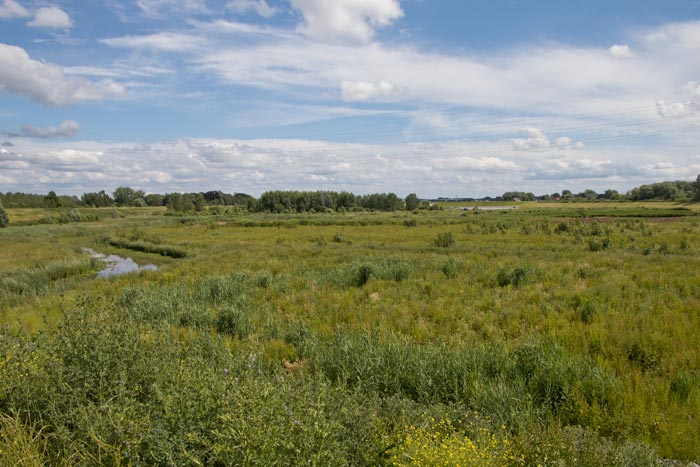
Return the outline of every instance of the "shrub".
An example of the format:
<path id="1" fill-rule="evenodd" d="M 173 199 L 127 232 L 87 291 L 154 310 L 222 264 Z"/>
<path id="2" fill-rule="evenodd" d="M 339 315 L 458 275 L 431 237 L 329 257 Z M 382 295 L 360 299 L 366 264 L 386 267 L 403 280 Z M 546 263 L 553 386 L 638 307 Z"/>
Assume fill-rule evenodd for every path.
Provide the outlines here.
<path id="1" fill-rule="evenodd" d="M 373 269 L 371 265 L 366 265 L 366 264 L 358 267 L 355 273 L 354 285 L 358 287 L 364 286 L 371 278 L 373 273 Z"/>
<path id="2" fill-rule="evenodd" d="M 533 269 L 528 266 L 519 266 L 512 269 L 503 268 L 498 271 L 497 276 L 497 284 L 502 287 L 509 285 L 517 287 L 529 282 L 533 279 L 534 273 Z"/>
<path id="3" fill-rule="evenodd" d="M 438 247 L 445 248 L 452 246 L 455 242 L 453 234 L 450 232 L 445 232 L 437 235 L 437 236 L 433 241 L 434 245 Z"/>
<path id="4" fill-rule="evenodd" d="M 594 252 L 605 250 L 611 248 L 611 240 L 608 236 L 600 240 L 596 239 L 589 239 L 587 243 L 588 249 L 589 251 Z"/>
<path id="5" fill-rule="evenodd" d="M 459 267 L 457 262 L 452 258 L 450 258 L 440 266 L 440 270 L 445 276 L 449 278 L 453 278 L 457 275 Z"/>
<path id="6" fill-rule="evenodd" d="M 8 226 L 9 224 L 9 217 L 7 213 L 3 208 L 1 204 L 0 207 L 0 228 L 4 228 Z"/>
<path id="7" fill-rule="evenodd" d="M 240 338 L 244 338 L 248 336 L 251 329 L 250 324 L 245 313 L 237 307 L 232 306 L 228 306 L 220 310 L 215 323 L 217 331 L 222 334 L 226 334 Z"/>

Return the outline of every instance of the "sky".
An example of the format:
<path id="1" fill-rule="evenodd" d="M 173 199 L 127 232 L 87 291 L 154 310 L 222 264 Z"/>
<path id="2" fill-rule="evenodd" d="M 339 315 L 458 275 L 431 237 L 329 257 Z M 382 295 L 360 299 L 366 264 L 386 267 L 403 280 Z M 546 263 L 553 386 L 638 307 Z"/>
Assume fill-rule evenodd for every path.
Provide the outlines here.
<path id="1" fill-rule="evenodd" d="M 668 180 L 694 180 L 700 172 L 700 0 L 24 0 L 0 0 L 0 191 L 71 194 L 128 186 L 151 193 L 218 190 L 258 195 L 267 190 L 345 190 L 360 194 L 377 192 L 416 193 L 422 198 L 498 196 L 506 191 L 552 192 L 614 189 L 623 192 L 642 184 Z"/>

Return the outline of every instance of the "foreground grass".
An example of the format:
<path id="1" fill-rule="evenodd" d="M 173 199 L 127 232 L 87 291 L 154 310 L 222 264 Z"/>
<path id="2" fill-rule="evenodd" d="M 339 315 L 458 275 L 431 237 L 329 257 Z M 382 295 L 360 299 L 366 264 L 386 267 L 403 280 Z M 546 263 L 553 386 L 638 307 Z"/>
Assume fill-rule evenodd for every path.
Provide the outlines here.
<path id="1" fill-rule="evenodd" d="M 695 334 L 700 324 L 699 219 L 691 214 L 668 218 L 669 205 L 628 207 L 623 217 L 596 204 L 590 217 L 573 211 L 439 212 L 165 217 L 141 212 L 90 222 L 18 226 L 0 231 L 0 308 L 4 325 L 0 339 L 0 410 L 2 414 L 0 448 L 8 459 L 32 459 L 30 465 L 437 465 L 658 465 L 661 458 L 697 461 L 700 457 L 700 385 L 700 347 Z M 93 276 L 100 266 L 84 256 L 82 246 L 159 265 L 161 270 L 102 281 Z M 173 258 L 150 253 L 158 246 L 187 254 Z"/>

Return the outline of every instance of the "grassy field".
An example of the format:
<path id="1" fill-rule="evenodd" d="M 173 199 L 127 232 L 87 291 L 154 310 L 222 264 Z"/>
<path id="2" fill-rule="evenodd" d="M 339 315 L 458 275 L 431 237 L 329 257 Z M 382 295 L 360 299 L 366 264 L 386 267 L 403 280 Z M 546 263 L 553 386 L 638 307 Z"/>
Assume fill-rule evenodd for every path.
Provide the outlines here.
<path id="1" fill-rule="evenodd" d="M 516 211 L 443 210 L 410 212 L 283 215 L 236 213 L 174 217 L 157 208 L 54 210 L 9 210 L 11 227 L 0 230 L 0 463 L 4 465 L 260 465 L 651 466 L 700 460 L 700 218 L 697 205 L 662 203 L 519 203 Z M 139 264 L 158 264 L 159 271 L 130 274 L 106 280 L 95 277 L 103 265 L 82 250 L 132 257 Z"/>

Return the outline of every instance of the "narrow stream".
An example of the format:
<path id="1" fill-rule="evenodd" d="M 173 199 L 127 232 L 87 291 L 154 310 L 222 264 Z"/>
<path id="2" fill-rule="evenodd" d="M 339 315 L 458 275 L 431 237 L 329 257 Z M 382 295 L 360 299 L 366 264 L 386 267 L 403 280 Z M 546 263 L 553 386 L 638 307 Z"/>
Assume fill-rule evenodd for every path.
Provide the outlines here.
<path id="1" fill-rule="evenodd" d="M 115 255 L 106 255 L 95 251 L 89 248 L 83 248 L 83 251 L 90 255 L 91 257 L 102 261 L 106 264 L 106 268 L 97 273 L 97 277 L 103 278 L 107 278 L 144 270 L 149 271 L 154 271 L 158 269 L 157 265 L 151 264 L 140 266 L 130 258 L 125 258 Z"/>

